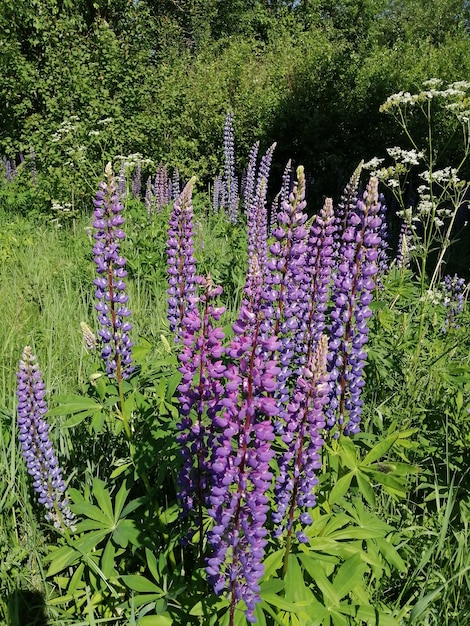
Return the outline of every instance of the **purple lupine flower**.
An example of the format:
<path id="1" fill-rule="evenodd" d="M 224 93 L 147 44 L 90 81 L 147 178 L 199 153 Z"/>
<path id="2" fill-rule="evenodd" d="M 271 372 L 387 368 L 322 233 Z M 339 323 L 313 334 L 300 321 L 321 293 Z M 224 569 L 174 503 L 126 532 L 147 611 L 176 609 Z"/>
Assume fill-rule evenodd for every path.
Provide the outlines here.
<path id="1" fill-rule="evenodd" d="M 136 164 L 136 169 L 133 176 L 131 188 L 132 192 L 132 196 L 137 199 L 140 199 L 141 189 L 141 160 L 139 159 Z"/>
<path id="2" fill-rule="evenodd" d="M 166 167 L 160 162 L 155 175 L 154 188 L 154 193 L 157 212 L 161 212 L 165 206 L 169 204 L 171 200 L 171 194 L 172 188 L 168 178 L 168 172 Z"/>
<path id="3" fill-rule="evenodd" d="M 235 174 L 234 140 L 233 121 L 233 114 L 228 112 L 225 119 L 224 132 L 224 179 L 226 190 L 226 205 L 225 207 L 230 219 L 234 224 L 237 220 L 238 202 L 238 186 Z"/>
<path id="4" fill-rule="evenodd" d="M 188 183 L 175 201 L 169 221 L 167 248 L 168 265 L 167 269 L 169 286 L 167 292 L 168 296 L 168 318 L 171 331 L 177 333 L 177 340 L 184 332 L 186 327 L 182 320 L 197 308 L 197 299 L 195 295 L 196 271 L 196 260 L 194 256 L 194 234 L 192 192 L 195 181 L 195 176 Z"/>
<path id="5" fill-rule="evenodd" d="M 178 481 L 180 489 L 178 495 L 186 512 L 193 510 L 199 511 L 199 526 L 202 542 L 202 505 L 206 502 L 210 469 L 208 463 L 211 447 L 211 421 L 216 413 L 221 407 L 220 402 L 224 392 L 221 380 L 225 372 L 225 366 L 222 361 L 224 350 L 222 343 L 224 336 L 222 329 L 214 325 L 225 311 L 225 307 L 215 306 L 212 301 L 223 292 L 221 286 L 214 286 L 210 277 L 197 277 L 197 283 L 203 291 L 198 300 L 203 308 L 201 312 L 197 308 L 187 311 L 183 321 L 184 331 L 181 338 L 183 349 L 178 356 L 180 363 L 179 371 L 184 375 L 178 388 L 181 420 L 178 424 L 180 432 L 178 436 L 183 462 Z"/>
<path id="6" fill-rule="evenodd" d="M 411 242 L 411 229 L 409 225 L 406 221 L 403 221 L 401 225 L 400 230 L 398 244 L 398 249 L 396 259 L 396 266 L 400 269 L 409 267 L 410 258 Z"/>
<path id="7" fill-rule="evenodd" d="M 259 147 L 259 140 L 253 144 L 250 150 L 248 158 L 248 163 L 245 183 L 243 197 L 243 205 L 245 212 L 249 212 L 253 203 L 256 179 L 256 164 Z"/>
<path id="8" fill-rule="evenodd" d="M 301 324 L 298 342 L 304 355 L 312 352 L 325 329 L 325 321 L 331 277 L 334 260 L 334 239 L 335 225 L 332 198 L 326 198 L 324 205 L 319 214 L 314 217 L 309 234 L 307 259 L 305 265 L 305 282 L 303 292 L 306 296 L 299 305 L 301 309 L 298 315 Z M 298 361 L 305 365 L 305 356 Z"/>
<path id="9" fill-rule="evenodd" d="M 314 507 L 316 503 L 314 489 L 318 481 L 316 474 L 322 465 L 320 452 L 323 442 L 320 434 L 325 425 L 324 406 L 328 399 L 329 386 L 326 368 L 327 350 L 327 335 L 322 335 L 318 342 L 315 350 L 310 354 L 306 365 L 301 368 L 292 391 L 287 409 L 286 426 L 282 435 L 282 440 L 288 448 L 279 456 L 279 472 L 275 486 L 276 508 L 271 516 L 277 527 L 275 534 L 279 537 L 285 529 L 289 540 L 295 523 L 298 519 L 302 526 L 312 524 L 312 519 L 308 510 Z M 299 541 L 304 543 L 308 540 L 302 529 L 295 532 Z"/>
<path id="10" fill-rule="evenodd" d="M 146 207 L 148 217 L 150 218 L 154 212 L 154 199 L 152 191 L 152 181 L 150 175 L 147 179 L 145 196 L 144 203 L 145 209 Z"/>
<path id="11" fill-rule="evenodd" d="M 349 210 L 339 253 L 339 261 L 332 291 L 333 308 L 331 315 L 329 352 L 328 359 L 331 389 L 329 403 L 326 413 L 327 425 L 330 429 L 336 424 L 345 435 L 358 433 L 363 402 L 361 398 L 361 392 L 364 385 L 363 372 L 367 354 L 364 349 L 368 336 L 368 319 L 372 314 L 369 305 L 373 297 L 372 292 L 375 287 L 374 277 L 377 272 L 378 247 L 380 243 L 379 231 L 381 223 L 377 179 L 372 176 L 361 200 L 357 201 L 355 210 Z"/>
<path id="12" fill-rule="evenodd" d="M 120 255 L 120 242 L 125 236 L 122 227 L 124 220 L 111 165 L 109 162 L 105 169 L 106 182 L 101 182 L 94 203 L 95 208 L 93 225 L 95 244 L 93 250 L 98 277 L 93 281 L 96 288 L 95 296 L 99 302 L 94 306 L 98 313 L 98 319 L 101 327 L 98 333 L 103 345 L 101 355 L 105 363 L 108 375 L 116 377 L 118 381 L 127 378 L 133 370 L 132 361 L 132 342 L 129 336 L 132 325 L 128 319 L 131 313 L 126 304 L 129 298 L 125 293 L 126 259 Z"/>
<path id="13" fill-rule="evenodd" d="M 246 603 L 246 621 L 255 622 L 254 609 L 259 599 L 259 580 L 264 572 L 263 559 L 267 530 L 265 526 L 269 507 L 267 493 L 273 477 L 269 465 L 274 453 L 270 445 L 274 437 L 272 418 L 276 411 L 276 403 L 274 399 L 278 369 L 273 353 L 279 346 L 275 338 L 263 340 L 260 335 L 260 316 L 243 306 L 238 319 L 233 326 L 235 335 L 225 353 L 231 358 L 225 373 L 225 393 L 221 403 L 224 408 L 213 417 L 214 457 L 211 466 L 213 484 L 210 496 L 211 507 L 208 512 L 215 522 L 208 539 L 214 551 L 208 560 L 207 573 L 216 593 L 227 591 L 231 594 L 231 620 L 237 604 L 241 599 Z"/>
<path id="14" fill-rule="evenodd" d="M 363 162 L 361 161 L 349 180 L 342 194 L 335 213 L 335 227 L 336 225 L 334 236 L 334 255 L 335 259 L 338 259 L 339 251 L 341 244 L 341 237 L 347 226 L 349 211 L 355 211 L 358 197 L 358 191 Z"/>
<path id="15" fill-rule="evenodd" d="M 215 178 L 213 186 L 213 196 L 212 205 L 214 213 L 218 213 L 222 208 L 222 200 L 223 192 L 222 194 L 223 183 L 222 178 L 220 175 Z"/>
<path id="16" fill-rule="evenodd" d="M 171 199 L 175 199 L 179 196 L 180 192 L 180 181 L 179 172 L 177 168 L 174 168 L 172 177 L 171 190 Z"/>
<path id="17" fill-rule="evenodd" d="M 456 316 L 463 311 L 464 303 L 465 279 L 459 277 L 456 273 L 454 276 L 446 275 L 440 286 L 444 289 L 445 297 L 443 303 L 448 310 L 446 318 L 441 331 L 446 333 L 449 328 L 460 328 L 456 322 Z"/>
<path id="18" fill-rule="evenodd" d="M 277 396 L 278 408 L 278 417 L 282 420 L 285 416 L 286 407 L 289 397 L 289 381 L 293 373 L 291 365 L 299 349 L 297 338 L 302 323 L 299 302 L 304 299 L 305 269 L 308 249 L 307 245 L 308 231 L 305 225 L 307 220 L 305 194 L 305 181 L 303 167 L 297 169 L 297 181 L 288 199 L 283 201 L 278 217 L 278 224 L 272 233 L 275 241 L 270 247 L 271 256 L 268 261 L 264 279 L 264 301 L 262 306 L 263 318 L 261 329 L 264 337 L 277 336 L 280 342 L 280 350 L 279 359 L 281 368 L 278 378 L 279 383 Z"/>
<path id="19" fill-rule="evenodd" d="M 283 202 L 289 199 L 292 183 L 292 164 L 290 159 L 289 159 L 283 172 L 281 190 L 276 196 L 272 204 L 271 209 L 270 223 L 271 227 L 271 232 L 272 234 L 277 224 L 277 215 Z"/>
<path id="20" fill-rule="evenodd" d="M 44 505 L 47 511 L 46 516 L 47 521 L 53 523 L 57 529 L 62 530 L 66 527 L 73 527 L 75 519 L 68 506 L 68 501 L 64 495 L 66 488 L 53 446 L 49 436 L 49 426 L 44 418 L 48 409 L 45 399 L 45 386 L 34 355 L 30 347 L 25 346 L 19 365 L 19 370 L 17 374 L 17 390 L 18 406 L 17 406 L 19 437 L 28 472 L 34 479 L 33 486 L 39 497 L 39 502 Z"/>
<path id="21" fill-rule="evenodd" d="M 127 191 L 125 168 L 125 162 L 123 159 L 121 162 L 119 175 L 118 178 L 118 194 L 120 199 L 122 200 L 125 198 Z"/>

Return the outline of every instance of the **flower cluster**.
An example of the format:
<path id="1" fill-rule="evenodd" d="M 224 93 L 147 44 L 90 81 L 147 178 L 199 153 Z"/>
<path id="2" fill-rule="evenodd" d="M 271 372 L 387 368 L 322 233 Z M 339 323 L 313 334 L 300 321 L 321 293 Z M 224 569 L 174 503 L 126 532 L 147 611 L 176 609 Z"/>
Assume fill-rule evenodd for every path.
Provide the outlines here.
<path id="1" fill-rule="evenodd" d="M 39 502 L 44 505 L 47 510 L 46 519 L 58 529 L 72 527 L 75 519 L 68 506 L 68 502 L 64 495 L 66 488 L 53 446 L 49 436 L 49 426 L 43 417 L 48 409 L 45 399 L 45 386 L 35 358 L 30 347 L 25 346 L 17 375 L 17 394 L 18 402 L 17 411 L 18 417 L 19 437 L 28 472 L 34 479 L 33 486 L 39 497 Z"/>
<path id="2" fill-rule="evenodd" d="M 168 318 L 171 331 L 179 333 L 183 331 L 182 325 L 183 317 L 195 309 L 197 305 L 197 301 L 195 297 L 196 267 L 196 260 L 194 256 L 194 244 L 193 239 L 194 233 L 192 195 L 195 178 L 192 178 L 175 201 L 169 222 L 167 246 L 168 267 L 167 272 L 169 276 L 168 301 Z"/>
<path id="3" fill-rule="evenodd" d="M 186 512 L 200 508 L 207 498 L 209 465 L 208 463 L 211 446 L 211 420 L 220 408 L 220 400 L 223 396 L 223 388 L 220 380 L 226 371 L 222 359 L 225 350 L 221 343 L 225 335 L 221 328 L 215 326 L 214 322 L 218 322 L 225 309 L 214 305 L 212 301 L 222 293 L 222 288 L 214 285 L 209 277 L 197 277 L 196 282 L 203 293 L 196 299 L 203 307 L 201 314 L 198 308 L 188 310 L 183 320 L 184 331 L 181 338 L 183 349 L 178 357 L 180 362 L 179 370 L 182 374 L 182 381 L 178 387 L 181 421 L 177 424 L 180 431 L 178 437 L 183 461 L 183 465 L 179 477 L 179 497 Z"/>
<path id="4" fill-rule="evenodd" d="M 443 302 L 444 306 L 448 309 L 446 319 L 443 326 L 442 331 L 446 333 L 449 328 L 459 328 L 455 318 L 462 312 L 464 304 L 465 279 L 459 277 L 456 273 L 454 276 L 446 275 L 441 284 L 445 294 Z"/>
<path id="5" fill-rule="evenodd" d="M 377 272 L 378 249 L 380 242 L 379 230 L 381 225 L 380 209 L 381 205 L 378 194 L 378 182 L 376 178 L 371 178 L 362 200 L 358 200 L 354 211 L 349 211 L 346 220 L 346 227 L 342 234 L 338 266 L 332 291 L 333 308 L 331 315 L 329 352 L 328 359 L 331 390 L 327 411 L 327 425 L 330 429 L 335 425 L 346 434 L 354 434 L 358 432 L 362 409 L 361 390 L 365 383 L 363 376 L 364 365 L 367 355 L 363 348 L 368 338 L 368 319 L 372 313 L 369 305 L 372 299 L 372 292 L 375 287 L 374 277 Z"/>
<path id="6" fill-rule="evenodd" d="M 235 173 L 234 139 L 233 122 L 233 115 L 229 112 L 226 116 L 224 130 L 224 181 L 226 192 L 226 198 L 227 204 L 226 209 L 232 222 L 237 222 L 238 202 L 238 185 Z"/>
<path id="7" fill-rule="evenodd" d="M 287 408 L 286 427 L 281 439 L 287 446 L 287 450 L 279 457 L 279 474 L 276 480 L 275 492 L 277 509 L 273 512 L 273 520 L 277 527 L 276 535 L 280 535 L 285 528 L 290 537 L 296 517 L 304 525 L 312 524 L 312 518 L 308 510 L 314 507 L 316 503 L 314 489 L 318 481 L 316 474 L 321 467 L 321 458 L 320 451 L 323 444 L 321 432 L 325 425 L 324 416 L 324 406 L 328 400 L 329 385 L 326 368 L 328 347 L 326 335 L 322 335 L 315 350 L 310 356 L 306 365 L 301 368 Z M 298 530 L 296 534 L 299 541 L 304 543 L 308 540 L 303 530 Z"/>
<path id="8" fill-rule="evenodd" d="M 132 325 L 128 319 L 131 313 L 126 304 L 129 298 L 125 293 L 126 259 L 120 255 L 120 241 L 126 236 L 122 228 L 124 221 L 122 214 L 123 207 L 120 203 L 115 183 L 111 164 L 107 163 L 105 170 L 106 181 L 101 183 L 94 202 L 95 207 L 93 225 L 95 230 L 94 260 L 98 276 L 94 281 L 96 288 L 95 296 L 99 302 L 94 306 L 98 313 L 98 319 L 101 327 L 98 334 L 103 344 L 101 355 L 105 363 L 108 375 L 116 377 L 118 381 L 128 377 L 133 370 L 132 361 L 132 342 L 129 336 Z"/>
<path id="9" fill-rule="evenodd" d="M 260 317 L 243 306 L 237 323 L 233 325 L 235 336 L 226 352 L 230 360 L 225 373 L 225 393 L 221 403 L 224 409 L 215 415 L 213 420 L 214 440 L 214 460 L 211 465 L 213 485 L 211 490 L 209 515 L 215 520 L 209 538 L 213 551 L 208 561 L 207 572 L 217 594 L 229 589 L 232 596 L 232 612 L 239 599 L 246 603 L 246 617 L 249 622 L 255 622 L 254 609 L 259 599 L 259 582 L 264 570 L 262 560 L 266 544 L 268 503 L 267 493 L 273 477 L 269 465 L 274 453 L 270 446 L 274 436 L 272 417 L 276 412 L 276 403 L 273 397 L 276 387 L 276 379 L 279 369 L 271 355 L 279 346 L 274 338 L 263 340 L 260 336 Z"/>

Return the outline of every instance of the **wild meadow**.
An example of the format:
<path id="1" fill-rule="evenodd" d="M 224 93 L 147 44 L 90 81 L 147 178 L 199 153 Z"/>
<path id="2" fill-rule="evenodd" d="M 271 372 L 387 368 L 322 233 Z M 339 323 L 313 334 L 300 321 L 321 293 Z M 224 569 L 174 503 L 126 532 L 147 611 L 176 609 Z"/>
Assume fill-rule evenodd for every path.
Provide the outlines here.
<path id="1" fill-rule="evenodd" d="M 468 472 L 470 433 L 470 373 L 468 213 L 469 183 L 464 179 L 469 151 L 468 82 L 445 84 L 433 78 L 417 92 L 391 95 L 381 107 L 403 130 L 408 146 L 389 148 L 387 159 L 359 163 L 338 199 L 313 200 L 307 190 L 305 167 L 288 163 L 277 188 L 270 173 L 276 147 L 253 143 L 243 172 L 235 170 L 234 116 L 229 111 L 224 122 L 222 170 L 208 190 L 161 164 L 155 169 L 139 155 L 111 160 L 93 182 L 86 212 L 64 204 L 45 214 L 22 214 L 10 208 L 19 192 L 33 196 L 38 182 L 33 155 L 19 164 L 4 157 L 0 202 L 0 344 L 1 348 L 0 447 L 0 621 L 12 625 L 118 624 L 150 626 L 193 625 L 339 626 L 462 625 L 470 622 L 470 479 Z M 436 111 L 445 111 L 461 141 L 461 158 L 442 162 L 433 147 Z M 420 115 L 429 128 L 423 145 L 409 132 L 409 115 Z"/>

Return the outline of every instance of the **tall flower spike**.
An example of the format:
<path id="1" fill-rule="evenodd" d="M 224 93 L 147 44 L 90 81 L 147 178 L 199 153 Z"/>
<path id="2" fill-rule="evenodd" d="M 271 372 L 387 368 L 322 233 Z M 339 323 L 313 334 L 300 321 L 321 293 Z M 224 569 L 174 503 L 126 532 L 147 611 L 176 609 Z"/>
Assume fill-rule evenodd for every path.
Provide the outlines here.
<path id="1" fill-rule="evenodd" d="M 66 488 L 54 449 L 49 436 L 49 426 L 43 417 L 48 409 L 45 399 L 45 386 L 35 358 L 30 347 L 25 346 L 19 365 L 19 370 L 17 374 L 17 394 L 18 402 L 17 411 L 18 417 L 19 437 L 28 472 L 34 479 L 33 486 L 39 497 L 39 502 L 44 505 L 47 511 L 46 516 L 47 521 L 52 522 L 57 529 L 62 530 L 66 527 L 72 527 L 75 519 L 68 506 L 68 502 L 64 494 Z"/>
<path id="2" fill-rule="evenodd" d="M 194 234 L 192 192 L 196 180 L 194 176 L 187 184 L 174 204 L 169 223 L 167 246 L 168 267 L 167 268 L 169 287 L 167 291 L 168 295 L 168 318 L 171 331 L 177 333 L 178 339 L 184 331 L 183 319 L 192 311 L 197 308 L 197 299 L 195 295 L 196 271 L 196 260 L 194 256 Z"/>
<path id="3" fill-rule="evenodd" d="M 211 466 L 213 482 L 210 498 L 211 507 L 208 512 L 215 522 L 208 538 L 214 552 L 208 560 L 207 572 L 217 594 L 225 590 L 231 594 L 230 621 L 232 625 L 236 604 L 242 599 L 246 605 L 246 617 L 248 622 L 255 622 L 254 609 L 259 599 L 259 581 L 265 569 L 262 562 L 267 539 L 266 519 L 269 506 L 267 494 L 272 478 L 270 462 L 274 454 L 270 444 L 274 438 L 272 418 L 276 411 L 276 404 L 272 395 L 275 391 L 278 368 L 272 354 L 279 347 L 275 338 L 261 340 L 259 329 L 260 320 L 255 313 L 243 306 L 238 320 L 233 326 L 235 335 L 227 351 L 230 360 L 224 376 L 226 380 L 225 395 L 221 402 L 223 408 L 213 417 L 214 441 L 214 460 Z"/>
<path id="4" fill-rule="evenodd" d="M 357 201 L 355 210 L 349 211 L 339 253 L 339 262 L 332 290 L 333 309 L 331 313 L 330 336 L 328 362 L 331 389 L 329 402 L 326 412 L 328 428 L 332 428 L 336 424 L 346 435 L 358 433 L 363 402 L 361 398 L 361 391 L 365 384 L 363 373 L 367 354 L 363 348 L 368 339 L 368 318 L 373 314 L 369 306 L 373 297 L 372 292 L 376 285 L 374 277 L 377 273 L 378 248 L 380 244 L 379 230 L 381 225 L 380 204 L 378 193 L 378 180 L 372 176 L 361 200 Z"/>
<path id="5" fill-rule="evenodd" d="M 227 193 L 226 202 L 228 203 L 226 208 L 231 221 L 235 223 L 237 221 L 238 205 L 238 186 L 235 174 L 234 141 L 233 120 L 233 114 L 228 112 L 226 116 L 224 130 L 224 177 Z"/>
<path id="6" fill-rule="evenodd" d="M 96 288 L 95 296 L 99 302 L 94 306 L 98 313 L 98 319 L 101 327 L 98 333 L 103 345 L 101 355 L 105 363 L 108 375 L 115 377 L 120 381 L 128 377 L 133 370 L 132 361 L 132 342 L 129 336 L 132 325 L 128 319 L 131 313 L 126 304 L 129 298 L 125 293 L 126 259 L 120 255 L 120 242 L 126 236 L 121 227 L 125 221 L 122 215 L 122 209 L 116 187 L 111 164 L 107 163 L 105 170 L 106 181 L 101 183 L 94 202 L 95 208 L 93 226 L 95 230 L 94 260 L 98 276 L 94 281 Z"/>
<path id="7" fill-rule="evenodd" d="M 248 159 L 248 163 L 243 194 L 243 205 L 246 213 L 248 212 L 253 202 L 256 178 L 256 163 L 259 147 L 259 140 L 251 147 Z"/>
<path id="8" fill-rule="evenodd" d="M 327 348 L 327 337 L 322 335 L 315 350 L 310 354 L 307 364 L 301 368 L 291 395 L 287 410 L 289 416 L 282 440 L 288 447 L 279 457 L 279 474 L 276 480 L 275 492 L 277 508 L 273 515 L 273 520 L 277 526 L 276 532 L 279 536 L 285 528 L 289 544 L 296 519 L 303 525 L 308 525 L 313 522 L 308 510 L 315 506 L 316 500 L 313 491 L 318 481 L 315 474 L 322 466 L 320 452 L 323 442 L 320 434 L 325 425 L 324 406 L 328 399 L 328 376 L 326 370 Z M 307 538 L 302 530 L 297 530 L 297 537 L 300 542 L 306 542 Z"/>

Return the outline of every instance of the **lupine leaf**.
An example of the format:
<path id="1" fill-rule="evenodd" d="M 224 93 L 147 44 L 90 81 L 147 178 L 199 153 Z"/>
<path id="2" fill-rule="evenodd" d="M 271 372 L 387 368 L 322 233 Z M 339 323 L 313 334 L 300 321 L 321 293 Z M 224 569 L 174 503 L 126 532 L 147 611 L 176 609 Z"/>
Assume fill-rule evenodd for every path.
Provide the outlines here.
<path id="1" fill-rule="evenodd" d="M 398 434 L 394 433 L 383 440 L 377 443 L 367 454 L 362 461 L 360 465 L 367 465 L 380 459 L 393 445 L 398 438 Z"/>
<path id="2" fill-rule="evenodd" d="M 162 596 L 166 594 L 164 591 L 154 583 L 143 576 L 139 575 L 123 575 L 121 579 L 127 587 L 135 591 L 142 592 L 160 593 Z"/>
<path id="3" fill-rule="evenodd" d="M 350 486 L 351 481 L 353 477 L 353 472 L 349 472 L 338 480 L 331 491 L 328 500 L 330 504 L 334 504 L 340 500 L 345 494 L 348 490 Z"/>
<path id="4" fill-rule="evenodd" d="M 93 478 L 93 493 L 101 509 L 111 524 L 114 522 L 114 517 L 113 508 L 109 492 L 106 487 L 106 483 L 98 478 Z"/>
<path id="5" fill-rule="evenodd" d="M 340 598 L 344 598 L 357 585 L 361 584 L 364 574 L 368 568 L 366 563 L 362 562 L 360 555 L 356 555 L 351 558 L 346 560 L 339 569 L 333 581 L 333 586 Z"/>
<path id="6" fill-rule="evenodd" d="M 90 398 L 76 395 L 70 395 L 68 396 L 58 397 L 56 400 L 61 403 L 61 405 L 49 410 L 46 415 L 49 416 L 66 415 L 86 411 L 91 411 L 89 412 L 100 410 L 103 408 L 101 404 Z"/>
<path id="7" fill-rule="evenodd" d="M 74 549 L 68 546 L 63 546 L 45 557 L 45 560 L 50 560 L 51 562 L 46 575 L 48 577 L 54 575 L 73 564 L 80 556 L 80 552 L 78 552 Z"/>

